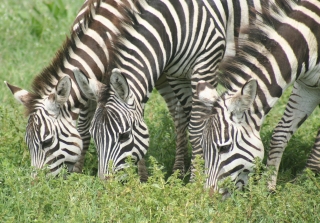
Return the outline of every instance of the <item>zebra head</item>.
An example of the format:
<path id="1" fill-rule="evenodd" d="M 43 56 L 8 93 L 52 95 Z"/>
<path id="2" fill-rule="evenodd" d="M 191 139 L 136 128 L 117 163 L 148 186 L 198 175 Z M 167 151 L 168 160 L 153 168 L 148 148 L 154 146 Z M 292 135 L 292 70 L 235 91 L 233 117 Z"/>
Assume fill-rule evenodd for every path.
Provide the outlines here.
<path id="1" fill-rule="evenodd" d="M 223 188 L 218 188 L 218 182 L 228 177 L 235 183 L 236 187 L 240 189 L 247 183 L 248 177 L 248 173 L 252 171 L 255 157 L 263 158 L 264 150 L 262 142 L 260 138 L 259 131 L 254 126 L 255 121 L 251 116 L 251 108 L 256 95 L 257 83 L 255 80 L 250 80 L 238 91 L 227 91 L 219 97 L 216 91 L 209 83 L 202 81 L 197 84 L 197 93 L 200 101 L 204 102 L 209 112 L 204 119 L 204 129 L 201 138 L 201 142 L 204 153 L 205 165 L 207 176 L 206 186 L 226 195 L 229 192 Z"/>
<path id="2" fill-rule="evenodd" d="M 65 163 L 70 171 L 72 170 L 74 164 L 78 161 L 82 148 L 82 140 L 67 109 L 67 102 L 71 89 L 71 80 L 67 75 L 59 80 L 57 84 L 50 94 L 42 98 L 40 98 L 29 92 L 20 88 L 9 84 L 5 82 L 8 87 L 19 102 L 26 106 L 28 110 L 29 117 L 26 130 L 25 140 L 30 151 L 31 165 L 36 168 L 41 169 L 47 166 L 49 170 L 49 175 L 57 175 Z"/>
<path id="3" fill-rule="evenodd" d="M 143 118 L 143 109 L 136 100 L 130 89 L 126 79 L 121 73 L 119 69 L 113 69 L 110 79 L 110 83 L 106 85 L 98 81 L 86 77 L 83 73 L 78 70 L 74 71 L 76 80 L 81 90 L 89 99 L 98 101 L 97 108 L 91 124 L 90 131 L 91 135 L 94 140 L 97 150 L 99 163 L 98 166 L 98 174 L 100 178 L 104 179 L 114 171 L 118 171 L 126 167 L 126 159 L 130 157 L 137 162 L 144 156 L 147 150 L 149 142 L 149 136 L 147 126 Z"/>

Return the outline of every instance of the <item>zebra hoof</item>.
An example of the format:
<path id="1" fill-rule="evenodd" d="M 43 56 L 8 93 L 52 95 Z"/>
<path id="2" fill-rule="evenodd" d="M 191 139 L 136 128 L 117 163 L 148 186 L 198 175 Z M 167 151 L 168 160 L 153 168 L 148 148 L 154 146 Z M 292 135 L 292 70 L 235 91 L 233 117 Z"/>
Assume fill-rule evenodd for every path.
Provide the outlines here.
<path id="1" fill-rule="evenodd" d="M 72 171 L 72 172 L 77 173 L 82 173 L 82 167 L 76 166 L 75 165 Z"/>

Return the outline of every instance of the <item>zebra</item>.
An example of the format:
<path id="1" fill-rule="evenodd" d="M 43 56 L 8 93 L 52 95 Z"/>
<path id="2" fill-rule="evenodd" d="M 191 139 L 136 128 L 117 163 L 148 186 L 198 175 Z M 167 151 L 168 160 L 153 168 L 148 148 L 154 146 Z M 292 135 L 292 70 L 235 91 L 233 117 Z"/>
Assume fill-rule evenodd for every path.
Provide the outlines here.
<path id="1" fill-rule="evenodd" d="M 252 171 L 255 157 L 264 158 L 264 148 L 260 136 L 260 129 L 265 117 L 288 86 L 294 84 L 293 92 L 291 99 L 301 98 L 295 102 L 295 108 L 307 111 L 314 109 L 320 102 L 319 82 L 320 56 L 318 47 L 320 39 L 320 2 L 313 0 L 303 0 L 297 3 L 293 1 L 280 1 L 281 7 L 275 5 L 271 8 L 269 13 L 265 12 L 260 14 L 264 20 L 258 21 L 247 29 L 248 39 L 241 42 L 236 56 L 227 58 L 220 65 L 219 82 L 228 89 L 221 95 L 208 83 L 201 80 L 197 86 L 198 98 L 204 103 L 203 108 L 206 114 L 202 119 L 205 125 L 201 141 L 204 151 L 206 172 L 208 176 L 205 186 L 222 193 L 229 193 L 224 188 L 218 188 L 218 182 L 229 176 L 239 189 L 246 185 L 248 178 L 248 173 Z M 292 112 L 293 118 L 303 119 L 298 112 Z M 318 166 L 320 160 L 314 160 Z M 312 154 L 319 153 L 319 151 L 312 151 Z"/>
<path id="2" fill-rule="evenodd" d="M 84 2 L 73 24 L 70 37 L 66 39 L 61 49 L 57 52 L 50 65 L 45 68 L 33 81 L 31 92 L 5 82 L 16 99 L 26 107 L 26 113 L 29 117 L 26 131 L 25 140 L 30 151 L 31 165 L 40 169 L 48 165 L 51 175 L 56 175 L 60 172 L 63 165 L 67 166 L 69 171 L 81 172 L 85 155 L 90 143 L 89 127 L 97 104 L 83 95 L 75 82 L 74 70 L 80 69 L 90 78 L 102 81 L 105 73 L 109 66 L 112 66 L 112 48 L 113 40 L 118 38 L 121 33 L 122 24 L 127 24 L 131 22 L 127 11 L 134 12 L 138 10 L 131 0 L 118 1 L 114 0 L 89 0 Z M 156 87 L 167 102 L 170 101 L 169 109 L 174 117 L 179 109 L 179 104 L 164 76 L 156 83 Z M 177 147 L 184 147 L 183 132 L 178 132 Z M 144 160 L 141 160 L 140 171 L 146 174 Z M 176 120 L 178 126 L 180 120 Z M 140 178 L 145 179 L 145 175 Z"/>
<path id="3" fill-rule="evenodd" d="M 125 30 L 118 40 L 114 42 L 115 59 L 115 66 L 110 69 L 110 79 L 103 83 L 83 75 L 81 69 L 77 70 L 75 77 L 80 89 L 89 99 L 97 101 L 98 105 L 91 125 L 90 132 L 99 153 L 99 176 L 103 177 L 113 171 L 120 170 L 126 166 L 125 159 L 130 156 L 136 161 L 142 158 L 147 151 L 147 143 L 148 137 L 143 118 L 144 106 L 157 80 L 165 75 L 168 82 L 179 101 L 180 109 L 183 118 L 180 126 L 184 133 L 188 127 L 190 141 L 193 148 L 193 158 L 198 154 L 202 153 L 200 142 L 201 131 L 203 127 L 202 123 L 197 118 L 201 113 L 199 102 L 196 96 L 196 83 L 200 80 L 205 80 L 214 86 L 218 83 L 215 73 L 223 56 L 234 55 L 240 27 L 249 23 L 250 8 L 260 9 L 264 5 L 268 5 L 270 1 L 253 1 L 249 3 L 245 1 L 190 1 L 186 0 L 174 1 L 163 0 L 157 1 L 138 2 L 139 13 L 131 15 L 132 25 L 125 26 Z"/>

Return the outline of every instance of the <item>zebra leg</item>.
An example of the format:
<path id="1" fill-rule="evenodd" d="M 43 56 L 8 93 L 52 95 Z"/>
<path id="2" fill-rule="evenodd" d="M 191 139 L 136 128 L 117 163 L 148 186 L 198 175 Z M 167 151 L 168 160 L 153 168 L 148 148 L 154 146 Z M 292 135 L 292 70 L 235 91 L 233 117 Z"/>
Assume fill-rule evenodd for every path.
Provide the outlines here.
<path id="1" fill-rule="evenodd" d="M 95 110 L 96 106 L 96 102 L 92 101 L 93 100 L 88 100 L 87 106 L 86 108 L 81 110 L 79 114 L 78 124 L 77 128 L 83 142 L 83 147 L 80 158 L 74 166 L 73 168 L 73 172 L 82 173 L 82 168 L 83 170 L 85 156 L 90 144 L 90 141 L 91 137 L 89 131 L 90 126 Z"/>
<path id="2" fill-rule="evenodd" d="M 187 79 L 176 79 L 171 77 L 167 79 L 169 79 L 169 83 L 175 94 L 180 102 L 183 109 L 185 115 L 186 123 L 185 128 L 188 128 L 189 132 L 189 137 L 192 148 L 192 153 L 191 164 L 190 168 L 191 172 L 190 180 L 193 181 L 194 177 L 194 171 L 195 173 L 194 164 L 195 156 L 198 155 L 203 156 L 203 153 L 200 141 L 201 136 L 203 127 L 199 121 L 199 111 L 201 112 L 203 106 L 196 112 L 192 110 L 197 107 L 198 103 L 200 103 L 195 95 L 196 89 L 195 91 L 197 81 L 192 80 L 191 82 Z"/>
<path id="3" fill-rule="evenodd" d="M 194 181 L 196 168 L 195 170 L 194 164 L 196 156 L 199 156 L 203 158 L 203 151 L 200 140 L 203 132 L 204 126 L 204 122 L 200 120 L 203 118 L 201 111 L 203 111 L 203 104 L 198 104 L 202 102 L 197 101 L 199 99 L 194 98 L 193 103 L 191 114 L 190 122 L 189 124 L 190 142 L 192 146 L 191 168 L 191 172 L 190 181 Z"/>
<path id="4" fill-rule="evenodd" d="M 177 170 L 179 170 L 181 174 L 185 175 L 186 171 L 186 160 L 188 156 L 188 150 L 187 148 L 188 144 L 187 131 L 188 121 L 180 102 L 178 102 L 175 111 L 174 121 L 176 134 L 176 153 L 175 162 L 173 168 L 173 173 Z"/>
<path id="5" fill-rule="evenodd" d="M 187 130 L 188 120 L 182 107 L 173 90 L 169 84 L 166 75 L 162 75 L 159 79 L 156 84 L 156 88 L 160 94 L 164 99 L 167 105 L 169 111 L 174 121 L 176 136 L 176 151 L 175 162 L 173 168 L 173 172 L 179 170 L 181 174 L 185 174 L 185 160 L 187 157 L 187 147 L 188 143 L 187 134 Z"/>
<path id="6" fill-rule="evenodd" d="M 282 118 L 276 127 L 273 132 L 271 141 L 270 142 L 270 146 L 267 163 L 267 166 L 275 166 L 275 171 L 268 183 L 269 190 L 275 190 L 278 172 L 281 160 L 284 150 L 293 134 L 307 118 L 312 112 L 319 103 L 320 102 L 319 97 L 320 94 L 319 89 L 310 88 L 306 86 L 298 81 L 294 83 L 293 89 L 288 101 L 284 114 Z"/>
<path id="7" fill-rule="evenodd" d="M 145 160 L 143 157 L 141 160 L 140 159 L 137 165 L 138 167 L 138 174 L 140 178 L 140 182 L 146 182 L 148 179 L 148 172 L 146 167 Z"/>
<path id="8" fill-rule="evenodd" d="M 208 114 L 207 109 L 212 109 L 212 106 L 208 105 L 204 106 L 203 102 L 200 101 L 198 97 L 196 87 L 199 80 L 203 80 L 211 84 L 215 89 L 217 86 L 217 75 L 214 75 L 214 69 L 212 69 L 212 74 L 204 76 L 199 76 L 199 74 L 194 74 L 192 78 L 191 87 L 192 85 L 192 107 L 190 116 L 189 127 L 190 141 L 192 148 L 191 167 L 191 171 L 190 182 L 194 181 L 195 175 L 196 170 L 194 164 L 196 156 L 202 157 L 204 160 L 203 151 L 200 140 L 203 133 L 203 130 L 205 125 L 204 121 L 202 121 L 205 114 Z"/>
<path id="9" fill-rule="evenodd" d="M 306 167 L 317 173 L 319 173 L 320 171 L 320 130 L 319 128 L 316 139 L 310 154 L 307 160 L 307 162 Z"/>

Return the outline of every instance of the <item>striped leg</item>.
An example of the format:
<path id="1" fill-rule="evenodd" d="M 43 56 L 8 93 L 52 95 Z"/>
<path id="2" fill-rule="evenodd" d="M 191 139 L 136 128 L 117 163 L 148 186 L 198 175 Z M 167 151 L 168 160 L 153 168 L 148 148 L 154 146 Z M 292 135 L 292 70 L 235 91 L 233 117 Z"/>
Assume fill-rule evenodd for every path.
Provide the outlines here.
<path id="1" fill-rule="evenodd" d="M 140 159 L 137 165 L 138 167 L 138 172 L 140 179 L 141 182 L 146 182 L 148 179 L 148 172 L 146 167 L 145 160 L 143 157 L 142 159 Z"/>
<path id="2" fill-rule="evenodd" d="M 190 142 L 192 146 L 191 170 L 191 172 L 190 181 L 194 181 L 195 174 L 195 170 L 194 163 L 196 156 L 199 156 L 204 158 L 203 155 L 203 150 L 200 141 L 201 137 L 203 133 L 204 126 L 204 122 L 202 121 L 203 117 L 204 117 L 202 112 L 205 110 L 199 108 L 203 108 L 203 104 L 196 98 L 194 96 L 193 100 L 193 104 L 192 108 L 190 121 L 189 126 L 190 138 Z"/>
<path id="3" fill-rule="evenodd" d="M 313 171 L 317 173 L 319 173 L 320 171 L 320 130 L 319 128 L 315 141 L 314 145 L 307 161 L 306 167 L 311 169 Z"/>
<path id="4" fill-rule="evenodd" d="M 188 159 L 188 151 L 187 147 L 188 145 L 188 140 L 187 131 L 188 121 L 180 102 L 178 102 L 175 112 L 174 120 L 176 135 L 176 153 L 175 162 L 173 168 L 173 172 L 177 171 L 175 170 L 180 170 L 180 173 L 185 174 L 186 172 L 186 163 L 187 163 L 186 159 Z"/>
<path id="5" fill-rule="evenodd" d="M 96 106 L 96 102 L 89 100 L 87 104 L 87 107 L 81 110 L 80 110 L 77 129 L 83 141 L 83 150 L 81 151 L 81 155 L 78 162 L 74 165 L 73 170 L 73 172 L 82 173 L 82 168 L 83 170 L 85 156 L 90 144 L 90 141 L 91 137 L 89 131 L 90 126 L 95 110 Z"/>
<path id="6" fill-rule="evenodd" d="M 209 74 L 210 75 L 203 75 L 199 76 L 199 74 L 194 74 L 192 81 L 192 107 L 190 121 L 189 126 L 190 142 L 192 146 L 191 168 L 191 172 L 190 181 L 194 181 L 195 175 L 195 169 L 194 164 L 196 156 L 199 156 L 205 159 L 204 155 L 200 140 L 201 140 L 205 124 L 203 120 L 205 116 L 212 107 L 208 105 L 204 107 L 204 104 L 199 99 L 196 88 L 197 88 L 197 84 L 200 80 L 204 80 L 211 84 L 215 90 L 217 86 L 217 75 L 213 75 L 215 72 L 216 66 L 214 66 Z M 221 60 L 217 60 L 217 64 L 218 62 Z"/>
<path id="7" fill-rule="evenodd" d="M 293 134 L 307 118 L 312 112 L 319 103 L 320 102 L 319 97 L 320 93 L 319 89 L 309 88 L 302 84 L 301 85 L 297 80 L 294 84 L 293 90 L 291 94 L 283 116 L 281 120 L 278 124 L 274 130 L 270 144 L 270 148 L 267 163 L 268 166 L 275 166 L 275 172 L 268 184 L 268 188 L 271 190 L 275 190 L 277 178 L 279 167 L 284 150 Z"/>
<path id="8" fill-rule="evenodd" d="M 173 79 L 169 80 L 170 84 L 178 98 L 183 108 L 186 120 L 187 120 L 185 128 L 188 128 L 189 132 L 189 137 L 192 148 L 192 153 L 191 164 L 190 168 L 191 172 L 190 180 L 192 181 L 194 178 L 194 172 L 195 170 L 193 166 L 193 161 L 195 160 L 195 156 L 198 155 L 203 156 L 203 152 L 200 143 L 200 139 L 202 134 L 203 124 L 200 120 L 202 118 L 200 114 L 203 114 L 203 104 L 200 102 L 195 94 L 195 87 L 196 86 L 192 86 L 192 82 L 195 85 L 198 80 L 191 81 L 191 85 L 189 80 L 177 79 L 171 78 Z"/>
<path id="9" fill-rule="evenodd" d="M 196 84 L 199 79 L 195 78 L 191 81 L 190 85 L 190 80 L 176 79 L 172 78 L 169 82 L 174 91 L 178 98 L 182 106 L 181 110 L 183 110 L 185 115 L 186 123 L 185 128 L 188 128 L 189 132 L 189 137 L 192 148 L 192 153 L 190 170 L 191 172 L 190 180 L 193 181 L 194 177 L 194 172 L 195 170 L 193 165 L 196 155 L 203 156 L 203 151 L 200 142 L 202 131 L 204 127 L 204 123 L 201 121 L 203 117 L 204 111 L 203 107 L 203 103 L 199 101 L 197 95 L 195 94 L 196 90 Z M 215 86 L 216 84 L 215 75 L 212 75 L 206 78 L 210 78 L 209 82 Z"/>
<path id="10" fill-rule="evenodd" d="M 161 96 L 163 97 L 166 103 L 170 113 L 174 121 L 176 136 L 176 153 L 175 162 L 173 167 L 173 171 L 179 170 L 183 175 L 185 172 L 185 160 L 187 157 L 187 146 L 188 142 L 187 133 L 187 129 L 188 121 L 184 111 L 173 90 L 169 84 L 165 75 L 162 75 L 156 84 L 156 87 Z"/>

